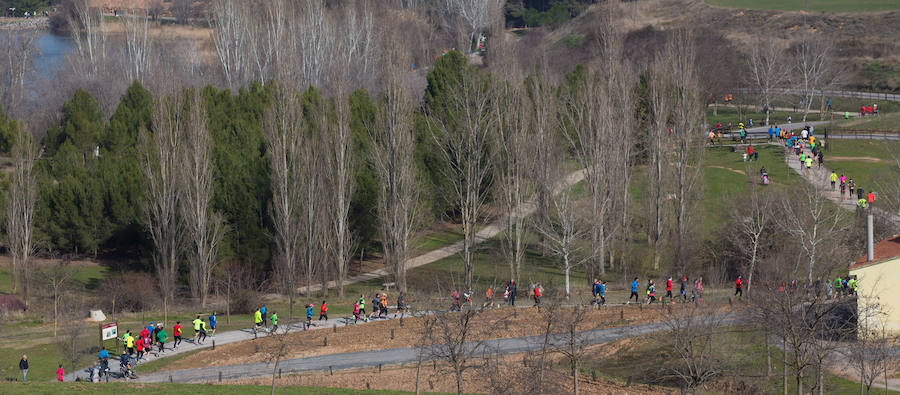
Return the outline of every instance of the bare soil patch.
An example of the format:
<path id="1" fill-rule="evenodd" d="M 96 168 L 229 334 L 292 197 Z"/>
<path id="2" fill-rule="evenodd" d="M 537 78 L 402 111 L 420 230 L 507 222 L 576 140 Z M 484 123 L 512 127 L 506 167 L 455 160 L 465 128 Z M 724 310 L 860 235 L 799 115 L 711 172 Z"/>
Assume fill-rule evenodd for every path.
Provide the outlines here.
<path id="1" fill-rule="evenodd" d="M 330 354 L 413 347 L 421 336 L 424 317 L 404 319 L 402 328 L 398 320 L 385 320 L 338 328 L 336 332 L 330 328 L 305 332 L 301 331 L 289 334 L 288 342 L 294 346 L 284 360 Z M 521 309 L 501 308 L 477 315 L 471 339 L 490 339 L 538 335 L 544 333 L 546 322 L 546 308 L 540 313 L 537 308 Z M 174 362 L 161 370 L 165 371 L 261 362 L 265 361 L 265 351 L 277 346 L 273 339 L 261 338 L 217 347 L 215 350 L 206 350 Z M 647 323 L 662 320 L 664 310 L 657 307 L 639 309 L 636 305 L 611 307 L 591 311 L 581 330 Z M 672 308 L 682 308 L 681 304 Z M 323 345 L 327 336 L 327 346 Z"/>
<path id="2" fill-rule="evenodd" d="M 853 161 L 868 162 L 873 163 L 884 162 L 882 159 L 873 157 L 858 157 L 836 156 L 830 156 L 826 159 L 834 161 Z"/>

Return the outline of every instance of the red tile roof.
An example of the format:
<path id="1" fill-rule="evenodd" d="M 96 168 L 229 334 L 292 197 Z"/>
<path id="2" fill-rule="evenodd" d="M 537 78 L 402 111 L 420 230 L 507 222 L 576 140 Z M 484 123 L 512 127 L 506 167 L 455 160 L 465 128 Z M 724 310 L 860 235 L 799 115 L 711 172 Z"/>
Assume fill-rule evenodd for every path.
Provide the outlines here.
<path id="1" fill-rule="evenodd" d="M 876 243 L 874 247 L 874 259 L 871 261 L 867 261 L 867 256 L 863 256 L 850 266 L 851 270 L 866 266 L 875 263 L 877 263 L 894 258 L 900 257 L 900 235 L 896 235 Z"/>

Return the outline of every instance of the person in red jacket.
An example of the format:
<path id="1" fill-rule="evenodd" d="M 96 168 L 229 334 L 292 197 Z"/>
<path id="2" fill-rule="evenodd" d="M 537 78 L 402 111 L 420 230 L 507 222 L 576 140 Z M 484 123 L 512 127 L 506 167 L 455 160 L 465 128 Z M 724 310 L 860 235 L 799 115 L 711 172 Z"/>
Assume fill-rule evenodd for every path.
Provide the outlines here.
<path id="1" fill-rule="evenodd" d="M 673 299 L 672 288 L 673 284 L 671 276 L 670 278 L 669 276 L 666 282 L 666 296 L 670 301 L 670 302 L 674 303 Z"/>
<path id="2" fill-rule="evenodd" d="M 326 300 L 323 300 L 321 305 L 319 322 L 323 319 L 328 320 L 327 311 L 327 307 Z"/>
<path id="3" fill-rule="evenodd" d="M 735 296 L 740 296 L 741 299 L 742 297 L 742 285 L 743 285 L 742 281 L 742 277 L 739 275 L 736 280 L 735 283 Z"/>
<path id="4" fill-rule="evenodd" d="M 534 296 L 535 306 L 539 306 L 540 304 L 540 299 L 542 295 L 541 291 L 541 287 L 538 283 L 534 288 Z"/>
<path id="5" fill-rule="evenodd" d="M 56 372 L 57 376 L 57 381 L 59 382 L 63 382 L 64 380 L 64 371 L 62 365 L 60 364 Z"/>
<path id="6" fill-rule="evenodd" d="M 174 340 L 173 349 L 179 345 L 182 341 L 182 328 L 180 324 L 180 321 L 177 321 L 175 326 L 174 324 L 173 328 L 173 332 Z"/>
<path id="7" fill-rule="evenodd" d="M 144 338 L 139 337 L 135 343 L 136 351 L 136 360 L 139 361 L 141 360 L 144 353 Z"/>
<path id="8" fill-rule="evenodd" d="M 866 108 L 864 105 L 860 107 L 860 116 L 865 116 L 866 112 Z"/>

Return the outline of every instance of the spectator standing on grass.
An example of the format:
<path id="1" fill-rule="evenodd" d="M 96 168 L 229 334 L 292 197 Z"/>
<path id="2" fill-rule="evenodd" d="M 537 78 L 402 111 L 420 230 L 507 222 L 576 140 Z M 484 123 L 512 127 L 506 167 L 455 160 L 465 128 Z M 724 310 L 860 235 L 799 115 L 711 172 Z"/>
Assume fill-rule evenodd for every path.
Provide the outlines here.
<path id="1" fill-rule="evenodd" d="M 215 336 L 216 326 L 217 325 L 216 318 L 216 313 L 215 311 L 207 318 L 209 319 L 210 327 L 210 337 L 214 337 Z"/>
<path id="2" fill-rule="evenodd" d="M 326 300 L 323 300 L 321 304 L 319 321 L 323 320 L 323 319 L 327 321 L 328 320 L 327 311 L 327 305 Z"/>
<path id="3" fill-rule="evenodd" d="M 168 333 L 165 332 L 164 328 L 161 324 L 158 328 L 158 332 L 156 336 L 158 341 L 159 347 L 159 352 L 165 352 L 165 343 L 168 337 Z"/>
<path id="4" fill-rule="evenodd" d="M 59 364 L 58 367 L 57 371 L 56 369 L 57 381 L 59 382 L 63 382 L 64 380 L 64 372 L 62 364 Z"/>
<path id="5" fill-rule="evenodd" d="M 592 286 L 592 295 L 594 300 L 590 303 L 599 305 L 600 303 L 600 281 L 597 279 L 595 279 Z"/>
<path id="6" fill-rule="evenodd" d="M 638 293 L 638 288 L 639 284 L 638 282 L 639 278 L 634 276 L 634 280 L 631 284 L 631 293 L 626 304 L 630 304 L 631 298 L 634 297 L 636 303 L 640 303 Z"/>
<path id="7" fill-rule="evenodd" d="M 771 125 L 768 129 L 768 141 L 770 142 L 772 141 L 775 134 L 775 131 L 773 127 Z"/>
<path id="8" fill-rule="evenodd" d="M 23 354 L 21 359 L 19 363 L 19 369 L 21 370 L 23 377 L 23 382 L 27 382 L 27 375 L 29 367 L 29 364 L 27 359 L 27 355 Z"/>
<path id="9" fill-rule="evenodd" d="M 181 343 L 182 339 L 182 328 L 180 324 L 180 321 L 176 321 L 176 323 L 173 327 L 173 349 L 177 348 L 177 346 Z"/>

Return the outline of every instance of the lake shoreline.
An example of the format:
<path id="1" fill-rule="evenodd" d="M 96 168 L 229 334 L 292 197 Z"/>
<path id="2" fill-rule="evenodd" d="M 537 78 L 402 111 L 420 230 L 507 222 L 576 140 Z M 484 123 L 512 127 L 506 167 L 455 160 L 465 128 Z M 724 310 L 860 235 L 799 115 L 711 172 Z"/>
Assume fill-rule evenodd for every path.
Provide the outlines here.
<path id="1" fill-rule="evenodd" d="M 0 30 L 44 30 L 50 28 L 49 17 L 25 18 L 16 18 L 0 17 Z"/>

